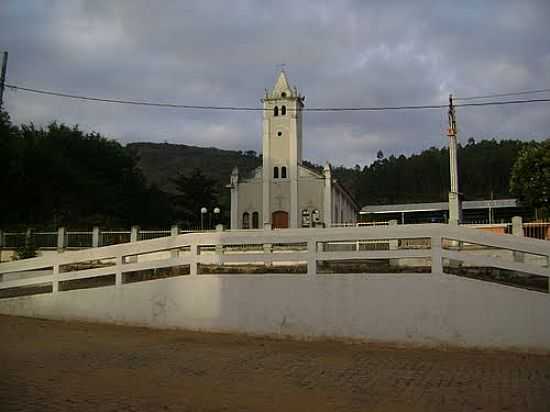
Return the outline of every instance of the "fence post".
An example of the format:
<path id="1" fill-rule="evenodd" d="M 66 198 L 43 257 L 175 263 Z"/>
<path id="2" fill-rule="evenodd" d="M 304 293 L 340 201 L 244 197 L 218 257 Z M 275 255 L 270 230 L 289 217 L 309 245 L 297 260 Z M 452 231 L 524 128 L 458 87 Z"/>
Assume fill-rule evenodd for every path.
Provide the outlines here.
<path id="1" fill-rule="evenodd" d="M 175 224 L 171 226 L 170 233 L 171 237 L 174 238 L 179 235 L 179 226 L 176 224 Z M 175 248 L 170 251 L 171 258 L 177 258 L 179 255 L 179 248 Z"/>
<path id="2" fill-rule="evenodd" d="M 92 230 L 92 247 L 95 248 L 99 247 L 100 245 L 100 230 L 98 226 L 94 226 Z"/>
<path id="3" fill-rule="evenodd" d="M 135 225 L 131 227 L 130 240 L 130 242 L 137 242 L 139 238 L 140 227 L 137 225 Z"/>
<path id="4" fill-rule="evenodd" d="M 317 244 L 316 240 L 307 240 L 307 275 L 312 276 L 317 274 Z"/>
<path id="5" fill-rule="evenodd" d="M 179 235 L 179 225 L 177 224 L 173 224 L 175 225 L 172 225 L 170 230 L 171 234 L 172 237 Z"/>
<path id="6" fill-rule="evenodd" d="M 432 259 L 431 263 L 432 269 L 431 271 L 432 275 L 436 274 L 441 275 L 443 274 L 442 253 L 442 239 L 440 234 L 435 235 L 437 236 L 432 236 L 431 239 Z"/>
<path id="7" fill-rule="evenodd" d="M 4 245 L 4 233 L 0 228 L 0 263 L 2 262 L 3 258 L 2 254 Z M 1 283 L 2 279 L 3 276 L 0 272 L 0 281 Z"/>
<path id="8" fill-rule="evenodd" d="M 122 285 L 122 262 L 123 258 L 122 255 L 120 255 L 115 257 L 116 262 L 115 271 L 115 286 L 118 287 Z M 137 262 L 137 257 L 135 257 L 135 262 Z"/>
<path id="9" fill-rule="evenodd" d="M 216 255 L 219 256 L 223 255 L 223 245 L 218 238 L 215 246 L 216 250 Z M 215 226 L 216 232 L 223 232 L 224 228 L 223 229 L 223 225 L 219 224 Z"/>
<path id="10" fill-rule="evenodd" d="M 59 290 L 59 279 L 58 281 L 59 273 L 59 266 L 58 264 L 54 264 L 52 270 L 53 277 L 52 282 L 52 293 L 57 293 Z"/>
<path id="11" fill-rule="evenodd" d="M 264 265 L 269 268 L 272 266 L 272 260 L 273 244 L 271 243 L 263 243 L 263 252 L 266 258 L 264 260 Z"/>
<path id="12" fill-rule="evenodd" d="M 512 233 L 514 236 L 523 237 L 524 235 L 522 217 L 520 216 L 516 216 L 512 217 Z M 524 252 L 514 251 L 513 254 L 514 261 L 517 262 L 523 263 L 524 261 Z"/>
<path id="13" fill-rule="evenodd" d="M 198 273 L 198 267 L 199 251 L 198 244 L 196 238 L 195 239 L 191 241 L 190 250 L 191 256 L 190 271 L 190 275 L 197 275 Z"/>
<path id="14" fill-rule="evenodd" d="M 66 228 L 64 227 L 59 227 L 57 233 L 57 251 L 58 253 L 62 253 L 67 245 L 66 244 Z"/>
<path id="15" fill-rule="evenodd" d="M 522 217 L 520 216 L 515 216 L 513 217 L 512 218 L 512 234 L 516 236 L 520 236 L 522 237 L 524 236 L 523 229 L 523 224 Z"/>
<path id="16" fill-rule="evenodd" d="M 390 239 L 389 242 L 389 250 L 397 250 L 399 247 L 399 240 L 397 239 Z M 389 259 L 389 262 L 390 266 L 399 266 L 399 259 Z M 398 225 L 398 221 L 396 220 L 391 220 L 388 222 L 389 226 L 396 226 Z"/>

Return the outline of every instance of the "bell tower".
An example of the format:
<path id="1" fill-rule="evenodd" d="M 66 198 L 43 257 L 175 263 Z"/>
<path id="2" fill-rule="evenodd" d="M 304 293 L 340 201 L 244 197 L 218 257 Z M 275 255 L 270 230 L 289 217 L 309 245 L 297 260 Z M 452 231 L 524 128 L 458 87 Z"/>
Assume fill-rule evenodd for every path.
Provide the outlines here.
<path id="1" fill-rule="evenodd" d="M 276 211 L 288 213 L 288 227 L 293 228 L 298 227 L 298 167 L 302 160 L 302 113 L 304 97 L 300 95 L 295 87 L 291 88 L 284 69 L 279 74 L 272 91 L 267 90 L 263 100 L 263 137 L 262 141 L 263 161 L 263 174 L 262 213 L 264 224 L 272 224 L 272 213 Z M 287 199 L 286 206 L 272 205 L 272 193 L 273 185 L 277 185 L 278 196 Z"/>

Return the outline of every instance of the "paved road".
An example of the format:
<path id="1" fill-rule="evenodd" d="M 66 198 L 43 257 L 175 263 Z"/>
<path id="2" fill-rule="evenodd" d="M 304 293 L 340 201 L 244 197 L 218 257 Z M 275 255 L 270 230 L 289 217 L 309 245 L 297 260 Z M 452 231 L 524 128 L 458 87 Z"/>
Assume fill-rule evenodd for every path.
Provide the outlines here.
<path id="1" fill-rule="evenodd" d="M 73 323 L 0 316 L 0 411 L 94 411 L 346 411 L 550 411 L 550 356 L 492 352 L 389 348 L 364 344 L 346 344 L 334 342 L 305 342 L 227 335 L 154 330 L 83 323 Z"/>

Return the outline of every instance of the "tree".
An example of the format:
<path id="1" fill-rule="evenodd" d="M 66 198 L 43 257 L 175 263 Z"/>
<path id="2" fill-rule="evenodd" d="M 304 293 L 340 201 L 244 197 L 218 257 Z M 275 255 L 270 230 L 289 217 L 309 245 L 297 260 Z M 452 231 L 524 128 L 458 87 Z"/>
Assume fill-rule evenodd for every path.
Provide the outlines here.
<path id="1" fill-rule="evenodd" d="M 217 201 L 216 180 L 210 178 L 202 174 L 201 170 L 197 168 L 189 175 L 179 172 L 172 182 L 175 186 L 177 193 L 174 197 L 175 214 L 181 223 L 197 226 L 200 222 L 201 214 L 201 208 L 205 207 L 210 213 L 217 205 Z"/>
<path id="2" fill-rule="evenodd" d="M 31 224 L 40 227 L 52 227 L 63 225 L 86 227 L 93 225 L 126 227 L 132 224 L 166 225 L 171 217 L 171 203 L 164 199 L 158 188 L 148 187 L 135 155 L 117 142 L 106 138 L 97 133 L 84 133 L 76 126 L 71 127 L 53 122 L 45 128 L 36 128 L 32 123 L 13 127 L 6 112 L 0 112 L 0 183 L 3 193 L 0 209 L 0 224 L 3 228 Z"/>
<path id="3" fill-rule="evenodd" d="M 523 149 L 514 164 L 510 181 L 510 190 L 528 205 L 542 210 L 543 214 L 550 214 L 550 139 L 547 139 L 542 142 L 538 143 L 533 142 Z"/>

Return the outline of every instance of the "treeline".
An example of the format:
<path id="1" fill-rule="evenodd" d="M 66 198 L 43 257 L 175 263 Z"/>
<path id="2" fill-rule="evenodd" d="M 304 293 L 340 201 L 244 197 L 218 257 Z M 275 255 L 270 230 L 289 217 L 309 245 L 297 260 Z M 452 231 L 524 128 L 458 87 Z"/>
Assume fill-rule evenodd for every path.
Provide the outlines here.
<path id="1" fill-rule="evenodd" d="M 106 138 L 97 133 L 83 133 L 77 126 L 69 127 L 54 122 L 45 128 L 37 128 L 32 124 L 13 126 L 7 113 L 0 111 L 0 185 L 2 192 L 0 204 L 0 227 L 4 228 L 22 225 L 43 228 L 65 225 L 80 227 L 99 225 L 112 228 L 123 227 L 138 223 L 145 225 L 167 225 L 173 222 L 172 207 L 169 196 L 154 185 L 147 184 L 145 176 L 138 167 L 136 155 L 115 141 Z"/>
<path id="2" fill-rule="evenodd" d="M 447 148 L 432 147 L 417 154 L 385 157 L 380 150 L 376 159 L 371 165 L 349 169 L 341 166 L 334 169 L 334 173 L 343 184 L 350 189 L 361 205 L 370 204 L 380 204 L 446 201 L 448 197 L 449 183 L 449 158 Z M 460 188 L 464 195 L 465 200 L 473 200 L 506 198 L 513 196 L 509 189 L 509 185 L 512 167 L 522 149 L 534 143 L 517 140 L 483 140 L 477 143 L 471 137 L 466 145 L 459 145 L 458 155 L 460 167 Z"/>

